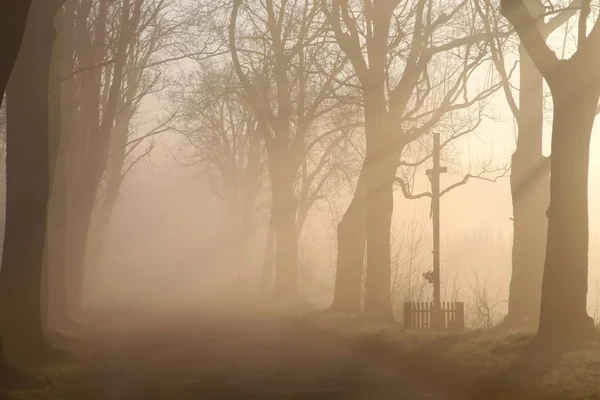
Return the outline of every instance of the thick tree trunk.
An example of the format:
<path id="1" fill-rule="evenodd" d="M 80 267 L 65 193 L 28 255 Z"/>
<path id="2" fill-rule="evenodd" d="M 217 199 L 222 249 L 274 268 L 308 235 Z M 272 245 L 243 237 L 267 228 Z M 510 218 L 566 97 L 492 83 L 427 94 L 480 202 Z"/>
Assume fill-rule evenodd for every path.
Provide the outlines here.
<path id="1" fill-rule="evenodd" d="M 541 339 L 577 342 L 591 337 L 594 331 L 593 322 L 586 311 L 588 284 L 588 242 L 589 238 L 588 213 L 588 175 L 590 138 L 600 93 L 597 82 L 592 79 L 596 76 L 596 72 L 585 74 L 584 59 L 577 63 L 570 59 L 572 69 L 559 71 L 568 78 L 550 85 L 554 102 L 554 111 L 552 137 L 550 192 L 550 206 L 548 210 L 548 230 L 545 266 L 543 275 L 539 333 Z"/>
<path id="2" fill-rule="evenodd" d="M 0 384 L 5 388 L 13 372 L 13 368 L 6 359 L 2 341 L 0 338 Z"/>
<path id="3" fill-rule="evenodd" d="M 296 222 L 298 203 L 294 190 L 295 172 L 293 157 L 291 157 L 284 143 L 274 142 L 267 149 L 268 153 L 269 173 L 271 182 L 272 204 L 272 221 L 275 231 L 276 238 L 275 245 L 275 280 L 272 294 L 274 299 L 285 301 L 296 301 L 298 297 L 298 238 L 296 228 Z"/>
<path id="4" fill-rule="evenodd" d="M 83 293 L 85 274 L 85 260 L 92 214 L 97 188 L 95 190 L 89 187 L 89 184 L 82 184 L 81 186 L 72 188 L 73 192 L 68 196 L 67 223 L 67 250 L 66 257 L 67 279 L 66 286 L 67 294 L 68 314 L 71 318 L 78 319 L 83 315 Z"/>
<path id="5" fill-rule="evenodd" d="M 293 189 L 293 179 L 286 176 L 272 180 L 273 200 L 273 216 L 276 235 L 275 252 L 275 281 L 273 291 L 273 298 L 287 301 L 292 301 L 297 300 L 298 294 L 298 238 L 296 232 L 296 221 L 297 201 Z"/>
<path id="6" fill-rule="evenodd" d="M 25 388 L 29 389 L 41 386 L 40 383 L 33 378 L 26 375 L 9 364 L 6 358 L 2 341 L 0 339 L 0 388 L 7 390 L 13 389 L 17 390 Z"/>
<path id="7" fill-rule="evenodd" d="M 110 172 L 105 194 L 100 207 L 98 207 L 95 214 L 91 220 L 91 227 L 89 231 L 83 263 L 87 271 L 92 271 L 98 276 L 102 263 L 102 259 L 104 251 L 104 245 L 106 234 L 110 225 L 112 215 L 117 202 L 120 196 L 120 190 L 123 178 L 121 174 L 125 156 L 125 152 L 116 151 L 111 158 Z M 108 284 L 108 282 L 102 282 L 102 284 Z"/>
<path id="8" fill-rule="evenodd" d="M 48 221 L 47 254 L 47 271 L 49 272 L 48 283 L 48 321 L 50 329 L 69 329 L 76 325 L 73 318 L 68 313 L 68 305 L 66 285 L 67 280 L 66 263 L 66 182 L 64 174 L 64 166 L 62 162 L 58 162 L 55 170 L 56 172 L 49 204 Z"/>
<path id="9" fill-rule="evenodd" d="M 240 294 L 243 290 L 243 283 L 242 266 L 244 257 L 245 249 L 243 245 L 241 219 L 241 208 L 237 196 L 238 196 L 237 185 L 234 183 L 232 192 L 235 197 L 228 205 L 225 210 L 226 214 L 225 217 L 228 228 L 227 236 L 229 245 L 228 266 L 237 277 L 237 289 Z"/>
<path id="10" fill-rule="evenodd" d="M 366 156 L 363 167 L 365 174 L 366 200 L 366 283 L 364 309 L 363 313 L 365 318 L 378 321 L 389 321 L 394 319 L 391 301 L 391 254 L 390 250 L 391 238 L 391 221 L 393 210 L 393 185 L 398 163 L 397 157 L 400 153 L 394 146 L 392 134 L 386 129 L 385 120 L 387 111 L 385 96 L 383 91 L 384 79 L 382 75 L 378 79 L 374 80 L 372 89 L 365 89 L 365 116 Z"/>
<path id="11" fill-rule="evenodd" d="M 53 46 L 49 82 L 49 156 L 50 192 L 53 193 L 53 183 L 60 139 L 61 123 L 61 80 L 60 71 L 61 50 L 60 52 L 62 38 L 59 30 L 57 29 L 58 34 Z M 42 272 L 42 311 L 43 325 L 45 329 L 49 329 L 50 293 L 50 273 L 49 269 L 50 261 L 49 257 L 53 247 L 52 238 L 56 236 L 56 232 L 54 232 L 55 221 L 51 221 L 56 214 L 51 200 L 53 196 L 51 195 L 49 200 L 46 242 Z M 61 17 L 57 15 L 56 22 L 56 26 L 59 27 Z"/>
<path id="12" fill-rule="evenodd" d="M 393 180 L 395 175 L 397 163 L 392 163 L 389 157 L 379 158 L 374 161 L 367 160 L 367 219 L 366 224 L 367 246 L 367 276 L 365 292 L 364 317 L 375 321 L 389 321 L 394 319 L 391 301 L 391 254 L 390 250 L 391 236 L 391 221 L 393 210 Z"/>
<path id="13" fill-rule="evenodd" d="M 99 279 L 102 286 L 111 284 L 102 277 L 101 271 L 103 260 L 105 237 L 110 225 L 111 217 L 120 194 L 120 187 L 115 187 L 109 181 L 106 193 L 101 205 L 92 219 L 85 250 L 83 263 L 86 271 L 94 271 L 95 279 Z M 83 287 L 83 281 L 79 284 Z"/>
<path id="14" fill-rule="evenodd" d="M 509 310 L 504 322 L 508 326 L 515 327 L 536 326 L 539 320 L 539 311 L 547 229 L 546 209 L 549 203 L 549 164 L 542 153 L 543 125 L 543 78 L 526 52 L 521 45 L 520 52 L 520 65 L 521 87 L 519 94 L 518 137 L 516 150 L 512 157 L 510 182 L 513 208 L 513 229 L 512 272 L 509 296 Z"/>
<path id="15" fill-rule="evenodd" d="M 134 112 L 130 105 L 126 105 L 117 116 L 115 121 L 115 125 L 110 138 L 110 157 L 108 164 L 107 180 L 105 194 L 100 205 L 92 216 L 90 230 L 83 262 L 87 271 L 94 271 L 94 274 L 102 279 L 99 269 L 101 268 L 104 249 L 104 244 L 106 233 L 108 230 L 114 209 L 121 194 L 120 190 L 124 179 L 124 171 L 127 152 L 127 146 L 129 129 L 129 125 L 134 114 Z M 131 98 L 135 96 L 129 93 L 126 98 Z M 109 282 L 101 282 L 104 284 L 109 284 Z M 129 92 L 134 89 L 128 88 Z"/>
<path id="16" fill-rule="evenodd" d="M 271 216 L 269 220 L 267 236 L 263 266 L 261 286 L 261 292 L 263 296 L 268 296 L 271 292 L 273 285 L 273 281 L 275 261 L 276 232 L 274 217 Z"/>
<path id="17" fill-rule="evenodd" d="M 536 326 L 539 320 L 539 314 L 541 294 L 541 286 L 546 245 L 547 225 L 546 211 L 549 200 L 549 185 L 548 162 L 546 158 L 540 154 L 528 154 L 520 153 L 518 149 L 512 156 L 511 177 L 511 187 L 513 206 L 513 229 L 512 272 L 509 296 L 509 311 L 503 322 L 509 327 L 518 327 Z"/>
<path id="18" fill-rule="evenodd" d="M 0 106 L 2 105 L 6 88 L 18 54 L 26 27 L 27 16 L 30 6 L 30 0 L 19 0 L 10 2 L 7 1 L 0 3 L 0 26 L 2 30 L 0 37 L 0 53 L 2 56 L 0 59 Z M 13 374 L 14 370 L 8 363 L 3 346 L 2 340 L 0 337 L 0 380 L 2 387 L 6 387 Z"/>
<path id="19" fill-rule="evenodd" d="M 31 0 L 18 0 L 6 1 L 0 2 L 0 52 L 1 56 L 0 61 L 0 105 L 3 101 L 5 91 L 20 48 L 22 43 L 31 2 Z"/>
<path id="20" fill-rule="evenodd" d="M 66 280 L 65 285 L 68 308 L 67 312 L 71 318 L 79 319 L 83 312 L 82 296 L 84 282 L 85 260 L 93 208 L 95 203 L 99 180 L 96 176 L 96 153 L 104 150 L 104 146 L 108 149 L 109 138 L 98 132 L 99 118 L 97 112 L 93 111 L 94 107 L 99 107 L 99 87 L 95 81 L 101 78 L 96 70 L 82 76 L 82 90 L 80 109 L 72 125 L 72 133 L 65 153 L 66 187 L 66 247 L 65 260 Z M 90 135 L 99 135 L 91 139 Z"/>
<path id="21" fill-rule="evenodd" d="M 361 313 L 361 291 L 366 241 L 366 198 L 365 173 L 361 170 L 353 199 L 338 225 L 338 242 L 336 272 L 333 304 L 332 304 L 329 311 L 357 315 Z"/>
<path id="22" fill-rule="evenodd" d="M 48 222 L 47 253 L 46 261 L 47 269 L 50 273 L 48 280 L 48 310 L 49 318 L 48 322 L 51 329 L 70 329 L 79 325 L 68 315 L 68 306 L 66 285 L 68 280 L 66 264 L 67 234 L 66 230 L 67 206 L 67 179 L 66 156 L 77 106 L 76 101 L 76 88 L 74 79 L 62 83 L 62 77 L 71 73 L 74 67 L 73 62 L 74 45 L 72 32 L 73 26 L 74 10 L 72 4 L 67 3 L 57 21 L 58 38 L 53 53 L 53 68 L 51 73 L 50 94 L 50 125 L 51 194 L 49 202 Z"/>
<path id="23" fill-rule="evenodd" d="M 67 168 L 73 173 L 69 180 L 67 220 L 67 272 L 70 277 L 67 285 L 68 301 L 73 315 L 81 315 L 83 310 L 83 291 L 85 272 L 85 256 L 92 214 L 99 186 L 109 158 L 111 134 L 118 114 L 128 49 L 136 33 L 140 17 L 142 2 L 137 1 L 130 10 L 131 3 L 125 2 L 122 11 L 123 23 L 119 28 L 119 36 L 114 57 L 112 78 L 100 119 L 98 111 L 101 101 L 100 97 L 101 69 L 89 71 L 82 78 L 82 102 L 78 133 L 89 133 L 89 135 L 73 135 L 71 140 L 70 159 Z M 96 23 L 96 33 L 99 37 L 98 42 L 103 46 L 107 28 L 103 22 L 108 16 L 107 2 L 101 2 Z M 83 25 L 80 29 L 87 29 Z"/>
<path id="24" fill-rule="evenodd" d="M 7 358 L 15 364 L 29 363 L 48 354 L 48 348 L 42 330 L 41 299 L 42 268 L 44 255 L 50 178 L 48 100 L 49 74 L 53 41 L 56 33 L 54 29 L 54 13 L 50 13 L 45 2 L 37 1 L 32 5 L 22 46 L 7 88 L 7 193 L 5 238 L 0 276 L 1 320 L 2 338 Z"/>
<path id="25" fill-rule="evenodd" d="M 66 193 L 67 187 L 65 157 L 66 148 L 68 144 L 75 107 L 75 89 L 73 81 L 62 83 L 62 77 L 72 72 L 73 43 L 69 34 L 72 25 L 73 11 L 72 7 L 66 6 L 65 10 L 59 11 L 55 24 L 58 34 L 54 47 L 50 79 L 49 103 L 50 137 L 50 187 L 51 192 L 48 209 L 48 224 L 46 242 L 46 249 L 44 270 L 47 275 L 45 286 L 48 298 L 47 305 L 48 319 L 47 323 L 50 330 L 68 330 L 79 326 L 68 314 L 68 307 L 66 293 L 66 284 L 67 278 L 65 265 L 66 257 L 66 222 L 67 202 Z"/>

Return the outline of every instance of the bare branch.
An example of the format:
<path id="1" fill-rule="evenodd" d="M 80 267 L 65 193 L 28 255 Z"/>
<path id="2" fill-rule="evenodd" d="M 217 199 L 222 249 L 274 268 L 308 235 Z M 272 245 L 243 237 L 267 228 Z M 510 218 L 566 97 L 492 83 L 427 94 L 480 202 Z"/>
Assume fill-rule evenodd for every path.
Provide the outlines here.
<path id="1" fill-rule="evenodd" d="M 524 3 L 524 0 L 501 0 L 501 12 L 509 21 L 513 26 L 526 49 L 538 69 L 547 80 L 552 79 L 556 70 L 560 62 L 556 55 L 548 46 L 537 25 L 536 20 L 532 17 Z"/>

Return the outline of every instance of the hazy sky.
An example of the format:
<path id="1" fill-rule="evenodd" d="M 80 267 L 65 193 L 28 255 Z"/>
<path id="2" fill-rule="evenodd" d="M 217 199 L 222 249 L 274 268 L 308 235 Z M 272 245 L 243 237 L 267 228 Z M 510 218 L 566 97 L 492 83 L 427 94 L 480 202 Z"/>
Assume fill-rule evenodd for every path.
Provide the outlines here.
<path id="1" fill-rule="evenodd" d="M 117 210 L 118 215 L 118 208 L 138 207 L 140 198 L 144 198 L 145 208 L 156 208 L 155 218 L 164 217 L 168 210 L 177 209 L 182 197 L 196 196 L 201 192 L 203 196 L 209 192 L 206 181 L 193 168 L 177 166 L 172 154 L 181 143 L 175 133 L 167 133 L 162 136 L 160 144 L 152 156 L 152 165 L 143 162 L 133 171 L 124 184 L 123 195 Z M 510 235 L 512 211 L 508 176 L 492 182 L 475 179 L 445 195 L 442 200 L 442 231 L 451 233 L 471 230 L 477 228 L 501 229 L 505 235 Z M 461 161 L 463 165 L 462 172 L 455 166 L 450 166 L 450 172 L 441 176 L 443 188 L 461 179 L 466 172 L 469 159 L 475 160 L 472 164 L 471 173 L 478 173 L 480 169 L 477 160 L 493 154 L 495 165 L 500 166 L 507 163 L 514 148 L 514 127 L 510 111 L 506 105 L 504 95 L 500 91 L 492 100 L 492 106 L 495 114 L 503 121 L 485 120 L 477 130 L 477 134 L 460 140 L 457 144 L 462 150 Z M 600 128 L 596 123 L 592 140 L 590 168 L 590 229 L 594 232 L 599 231 L 600 205 L 600 138 L 597 132 Z M 398 190 L 396 202 L 397 216 L 401 218 L 401 210 L 415 200 L 405 200 Z M 146 106 L 145 116 L 149 116 L 162 105 L 154 101 Z M 417 189 L 428 189 L 425 175 L 419 171 Z M 544 145 L 546 154 L 549 154 L 549 141 L 550 125 L 546 124 Z M 424 212 L 429 208 L 429 200 L 425 199 L 416 201 Z"/>
<path id="2" fill-rule="evenodd" d="M 113 223 L 107 242 L 110 264 L 103 272 L 117 293 L 119 284 L 110 278 L 119 275 L 124 289 L 134 283 L 154 297 L 153 289 L 168 285 L 169 276 L 177 272 L 178 281 L 173 283 L 179 293 L 194 293 L 199 291 L 198 282 L 207 282 L 206 269 L 218 264 L 227 250 L 218 240 L 220 217 L 220 203 L 211 193 L 206 178 L 198 175 L 199 170 L 177 166 L 172 154 L 181 143 L 175 133 L 165 133 L 151 158 L 152 164 L 142 163 L 127 177 L 122 190 L 122 196 L 114 212 Z M 502 231 L 505 238 L 510 238 L 512 229 L 512 211 L 509 180 L 507 176 L 494 183 L 475 179 L 444 196 L 441 205 L 442 238 L 447 234 L 462 233 L 478 230 Z M 442 188 L 462 179 L 470 160 L 474 160 L 470 173 L 479 173 L 478 161 L 492 154 L 496 166 L 506 165 L 514 148 L 515 128 L 503 92 L 499 91 L 491 100 L 490 108 L 501 121 L 485 120 L 473 136 L 463 138 L 456 144 L 461 150 L 462 172 L 458 166 L 450 166 L 451 173 L 442 175 Z M 597 122 L 592 139 L 589 194 L 591 234 L 598 234 L 600 229 L 600 127 Z M 429 199 L 407 200 L 397 191 L 394 216 L 398 225 L 415 213 L 429 217 Z M 315 248 L 324 246 L 324 239 L 332 233 L 325 230 L 326 221 L 315 220 L 315 214 L 324 217 L 323 213 L 313 212 L 306 229 L 310 230 Z M 152 116 L 160 112 L 162 105 L 155 99 L 145 102 L 143 119 L 149 122 L 138 129 L 142 132 L 152 127 Z M 428 182 L 423 172 L 419 172 L 418 189 L 428 189 Z M 544 147 L 548 155 L 550 126 L 546 123 Z M 505 293 L 510 271 L 508 266 L 502 284 Z M 122 273 L 124 267 L 133 274 L 129 281 Z M 259 261 L 263 249 L 255 248 L 254 255 Z M 597 274 L 598 269 L 591 264 L 591 275 Z M 89 280 L 100 279 L 92 274 Z M 590 288 L 596 284 L 590 278 Z M 427 230 L 431 226 L 427 219 Z M 187 289 L 182 286 L 187 281 Z"/>

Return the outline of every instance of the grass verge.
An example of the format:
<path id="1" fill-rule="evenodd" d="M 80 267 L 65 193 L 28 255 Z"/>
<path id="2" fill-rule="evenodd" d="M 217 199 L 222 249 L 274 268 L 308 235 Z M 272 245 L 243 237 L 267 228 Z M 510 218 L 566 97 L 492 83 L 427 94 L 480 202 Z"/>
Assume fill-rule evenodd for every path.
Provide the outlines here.
<path id="1" fill-rule="evenodd" d="M 596 340 L 579 345 L 577 349 L 566 350 L 539 345 L 532 331 L 477 331 L 449 334 L 404 331 L 400 325 L 377 326 L 358 323 L 350 318 L 325 316 L 315 318 L 314 322 L 321 327 L 341 332 L 343 338 L 362 355 L 410 373 L 419 379 L 428 381 L 432 385 L 477 399 L 506 399 L 541 400 L 600 399 L 600 341 Z"/>

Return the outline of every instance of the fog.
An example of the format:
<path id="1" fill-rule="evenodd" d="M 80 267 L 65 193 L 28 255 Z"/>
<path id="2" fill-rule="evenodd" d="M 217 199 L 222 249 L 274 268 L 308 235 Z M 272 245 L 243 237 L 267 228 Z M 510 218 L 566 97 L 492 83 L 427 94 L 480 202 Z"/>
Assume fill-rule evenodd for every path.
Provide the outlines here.
<path id="1" fill-rule="evenodd" d="M 0 0 L 0 208 L 4 211 L 0 279 L 0 397 L 86 400 L 219 399 L 499 399 L 599 399 L 600 331 L 600 125 L 600 23 L 597 2 L 520 0 L 382 1 L 321 0 L 298 2 L 268 0 Z"/>
<path id="2" fill-rule="evenodd" d="M 227 236 L 227 208 L 211 187 L 206 169 L 199 165 L 184 165 L 179 158 L 187 145 L 178 131 L 166 130 L 149 156 L 128 174 L 121 188 L 121 194 L 113 212 L 105 238 L 101 263 L 85 270 L 85 303 L 94 307 L 112 307 L 120 304 L 153 309 L 184 310 L 202 309 L 215 303 L 260 298 L 260 285 L 267 233 L 267 218 L 263 218 L 252 236 L 246 239 L 250 246 L 241 265 L 235 265 L 230 256 L 235 249 Z M 472 135 L 452 141 L 451 155 L 445 160 L 450 172 L 441 176 L 442 188 L 461 180 L 466 172 L 477 171 L 481 163 L 492 162 L 500 171 L 487 180 L 473 179 L 444 195 L 441 202 L 442 274 L 445 297 L 467 301 L 472 297 L 476 281 L 482 281 L 497 324 L 507 312 L 511 274 L 512 208 L 508 166 L 515 147 L 516 132 L 511 113 L 501 93 L 495 93 L 487 106 L 494 119 L 486 118 Z M 304 301 L 326 308 L 333 299 L 336 253 L 336 226 L 351 198 L 352 192 L 340 187 L 333 201 L 319 202 L 310 211 L 300 241 L 308 281 L 303 288 Z M 428 299 L 432 292 L 420 275 L 432 268 L 430 199 L 407 200 L 398 188 L 394 195 L 393 234 L 399 258 L 405 258 L 411 230 L 419 226 L 422 243 L 410 263 L 413 268 L 411 275 L 420 294 L 416 299 L 412 289 L 399 294 L 394 306 L 399 313 L 403 301 Z M 600 139 L 597 125 L 592 136 L 589 183 L 590 249 L 588 308 L 591 314 L 600 317 L 598 259 L 600 204 Z M 139 114 L 145 122 L 137 126 L 135 130 L 147 131 L 164 112 L 164 96 L 149 96 Z M 484 251 L 468 247 L 468 240 L 479 235 L 496 245 L 497 258 L 489 259 Z M 423 166 L 414 171 L 414 192 L 431 190 Z M 544 155 L 550 154 L 550 125 L 547 110 L 544 131 Z M 406 274 L 407 260 L 396 260 L 399 275 Z M 182 61 L 179 66 L 189 68 L 189 61 Z"/>
<path id="3" fill-rule="evenodd" d="M 183 166 L 173 155 L 184 145 L 176 132 L 167 132 L 161 136 L 160 143 L 147 162 L 140 164 L 125 181 L 107 233 L 101 267 L 86 272 L 86 301 L 96 306 L 124 303 L 137 306 L 195 309 L 240 296 L 245 300 L 249 294 L 259 295 L 267 224 L 265 220 L 249 241 L 251 245 L 241 269 L 242 287 L 238 268 L 228 258 L 233 250 L 226 236 L 226 210 L 221 199 L 211 190 L 208 177 L 199 166 Z M 443 196 L 441 204 L 442 272 L 448 296 L 464 299 L 471 297 L 476 276 L 486 282 L 490 302 L 495 304 L 494 317 L 497 323 L 506 312 L 511 270 L 512 210 L 509 179 L 507 175 L 493 182 L 474 179 Z M 320 203 L 311 212 L 301 237 L 303 255 L 309 264 L 311 282 L 304 299 L 325 308 L 332 302 L 335 269 L 335 225 L 329 204 Z M 441 177 L 442 188 L 460 180 L 469 166 L 492 155 L 496 164 L 503 165 L 510 162 L 510 155 L 515 145 L 514 127 L 511 121 L 500 122 L 487 120 L 475 135 L 455 144 L 464 151 L 458 163 L 450 164 L 450 173 Z M 430 199 L 409 200 L 398 189 L 395 194 L 393 230 L 398 237 L 395 246 L 402 247 L 402 241 L 408 241 L 409 224 L 422 226 L 424 242 L 415 261 L 415 280 L 425 282 L 420 275 L 432 268 Z M 588 301 L 589 312 L 597 316 L 600 272 L 598 261 L 600 219 L 600 138 L 595 127 L 592 139 L 589 188 L 590 236 L 590 270 Z M 499 258 L 491 259 L 459 240 L 478 235 L 487 236 L 492 242 L 502 240 L 504 246 L 497 249 Z M 495 96 L 493 112 L 508 117 L 509 113 L 501 96 Z M 351 198 L 349 194 L 336 198 L 334 213 L 342 213 Z M 424 172 L 420 170 L 415 187 L 422 190 L 430 190 Z M 144 115 L 152 117 L 159 102 L 153 99 Z M 458 286 L 458 292 L 450 295 L 451 286 Z M 409 300 L 409 295 L 402 293 L 402 300 Z M 543 146 L 548 149 L 548 133 Z"/>

